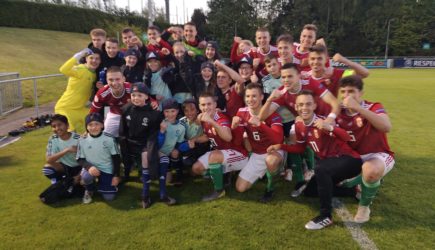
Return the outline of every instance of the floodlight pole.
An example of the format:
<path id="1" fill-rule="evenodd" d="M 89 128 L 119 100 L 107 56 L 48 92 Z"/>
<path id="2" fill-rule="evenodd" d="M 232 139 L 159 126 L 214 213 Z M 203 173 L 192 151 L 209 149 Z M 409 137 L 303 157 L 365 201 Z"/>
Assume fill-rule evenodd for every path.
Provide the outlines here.
<path id="1" fill-rule="evenodd" d="M 393 18 L 394 19 L 390 19 L 388 20 L 387 31 L 387 36 L 386 41 L 385 54 L 384 59 L 387 60 L 388 56 L 388 51 L 389 41 L 390 29 L 391 21 L 395 19 Z"/>

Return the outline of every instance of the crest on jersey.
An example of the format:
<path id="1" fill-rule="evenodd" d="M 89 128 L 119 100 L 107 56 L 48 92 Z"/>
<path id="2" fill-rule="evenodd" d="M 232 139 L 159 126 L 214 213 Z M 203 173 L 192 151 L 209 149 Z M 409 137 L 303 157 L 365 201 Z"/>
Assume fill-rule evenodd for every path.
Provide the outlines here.
<path id="1" fill-rule="evenodd" d="M 319 138 L 319 134 L 317 129 L 315 129 L 313 130 L 314 136 L 314 137 L 318 139 Z"/>
<path id="2" fill-rule="evenodd" d="M 143 125 L 144 126 L 148 126 L 148 118 L 147 117 L 143 118 L 142 126 Z"/>
<path id="3" fill-rule="evenodd" d="M 363 122 L 361 117 L 357 117 L 356 120 L 356 124 L 358 127 L 362 127 L 363 126 Z"/>

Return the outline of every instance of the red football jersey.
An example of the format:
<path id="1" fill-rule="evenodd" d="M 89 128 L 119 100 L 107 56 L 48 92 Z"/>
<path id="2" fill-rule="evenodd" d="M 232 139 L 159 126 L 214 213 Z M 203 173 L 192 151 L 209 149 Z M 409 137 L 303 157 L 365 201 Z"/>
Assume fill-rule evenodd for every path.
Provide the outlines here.
<path id="1" fill-rule="evenodd" d="M 256 127 L 248 123 L 248 122 L 252 116 L 250 112 L 248 107 L 243 107 L 245 108 L 240 108 L 236 115 L 242 119 L 238 127 L 242 129 L 240 132 L 246 131 L 253 152 L 259 154 L 263 154 L 267 153 L 267 148 L 271 145 L 278 144 L 282 144 L 284 138 L 283 133 L 282 120 L 279 114 L 274 113 L 267 118 L 260 126 Z M 236 134 L 240 131 L 236 130 Z"/>
<path id="2" fill-rule="evenodd" d="M 148 51 L 150 52 L 152 51 L 158 54 L 160 59 L 159 61 L 162 63 L 162 66 L 167 66 L 169 63 L 168 56 L 162 53 L 162 49 L 165 48 L 169 50 L 172 54 L 172 47 L 169 43 L 162 39 L 161 38 L 157 45 L 149 44 L 146 46 Z M 145 57 L 145 55 L 141 55 L 144 57 Z"/>
<path id="3" fill-rule="evenodd" d="M 292 49 L 293 55 L 293 63 L 300 65 L 302 63 L 303 59 L 308 59 L 308 56 L 309 52 L 304 52 L 300 51 L 300 44 L 296 43 L 293 43 L 293 51 Z M 301 72 L 306 71 L 310 71 L 311 69 L 309 65 L 308 64 L 302 67 L 301 65 L 300 70 Z"/>
<path id="4" fill-rule="evenodd" d="M 208 136 L 211 146 L 215 149 L 221 150 L 226 149 L 231 149 L 236 150 L 243 154 L 247 155 L 246 149 L 242 146 L 243 140 L 243 134 L 232 133 L 233 138 L 231 142 L 224 141 L 217 133 L 213 126 L 205 122 L 201 122 L 203 129 L 204 133 Z M 216 112 L 213 118 L 215 122 L 216 122 L 221 126 L 231 128 L 231 123 L 229 119 L 223 114 L 219 112 Z"/>
<path id="5" fill-rule="evenodd" d="M 363 117 L 358 113 L 351 115 L 348 114 L 344 108 L 343 108 L 340 115 L 338 116 L 336 120 L 340 127 L 346 130 L 349 134 L 351 138 L 349 145 L 360 154 L 362 155 L 370 153 L 376 153 L 383 152 L 392 155 L 394 154 L 390 149 L 389 145 L 387 140 L 386 133 L 382 132 L 378 130 L 369 122 Z M 366 101 L 363 101 L 362 106 L 364 109 L 368 110 L 377 114 L 386 114 L 384 107 L 379 103 L 374 103 Z"/>
<path id="6" fill-rule="evenodd" d="M 242 96 L 237 93 L 234 86 L 232 86 L 228 91 L 224 93 L 224 94 L 226 101 L 226 108 L 224 114 L 228 116 L 228 117 L 232 117 L 237 113 L 238 109 L 245 106 L 244 101 Z"/>
<path id="7" fill-rule="evenodd" d="M 99 111 L 106 106 L 110 106 L 110 112 L 116 114 L 121 114 L 121 107 L 129 102 L 131 98 L 131 94 L 130 90 L 131 86 L 130 83 L 125 82 L 124 85 L 124 90 L 121 96 L 117 97 L 114 96 L 110 87 L 106 85 L 99 89 L 95 96 L 90 109 L 90 113 L 95 113 Z"/>
<path id="8" fill-rule="evenodd" d="M 336 97 L 338 96 L 339 84 L 340 79 L 341 79 L 345 69 L 335 68 L 333 68 L 333 74 L 328 78 L 323 78 L 325 77 L 320 78 L 316 78 L 311 75 L 311 78 L 316 81 L 317 81 L 322 84 Z"/>
<path id="9" fill-rule="evenodd" d="M 316 81 L 312 79 L 307 80 L 300 80 L 301 85 L 301 89 L 296 93 L 290 93 L 287 91 L 279 98 L 273 101 L 276 105 L 281 106 L 285 106 L 296 116 L 298 115 L 295 109 L 295 103 L 297 95 L 300 91 L 305 90 L 311 90 L 314 94 L 317 105 L 316 113 L 324 116 L 328 115 L 331 111 L 331 106 L 325 102 L 321 99 L 328 91 L 325 86 Z M 278 90 L 283 90 L 285 86 L 281 86 Z"/>
<path id="10" fill-rule="evenodd" d="M 279 57 L 278 50 L 275 46 L 270 45 L 270 48 L 268 52 L 267 53 L 263 53 L 260 48 L 256 47 L 251 48 L 251 49 L 249 52 L 250 57 L 254 59 L 257 58 L 261 59 L 260 60 L 260 63 L 257 69 L 256 70 L 257 75 L 261 77 L 268 75 L 268 73 L 266 69 L 265 70 L 264 60 L 267 55 L 271 54 L 275 56 L 277 58 Z"/>
<path id="11" fill-rule="evenodd" d="M 296 64 L 301 65 L 302 61 L 305 59 L 307 59 L 308 61 L 309 52 L 302 52 L 300 49 L 300 44 L 298 43 L 293 43 L 293 62 Z M 307 64 L 303 66 L 300 66 L 301 77 L 302 75 L 303 77 L 304 78 L 309 77 L 311 74 L 311 69 L 307 61 Z M 328 56 L 327 56 L 326 60 L 325 65 L 326 68 L 330 67 L 330 60 Z"/>
<path id="12" fill-rule="evenodd" d="M 317 156 L 321 159 L 329 158 L 334 157 L 338 157 L 343 155 L 347 155 L 351 156 L 355 158 L 360 158 L 360 155 L 351 148 L 347 143 L 351 138 L 346 131 L 338 127 L 334 127 L 333 132 L 321 130 L 314 126 L 314 121 L 319 118 L 324 119 L 323 117 L 315 116 L 310 124 L 306 125 L 302 122 L 295 122 L 295 128 L 297 144 L 295 145 L 289 145 L 283 144 L 281 148 L 289 152 L 293 152 L 298 153 L 303 152 L 307 144 L 311 147 Z"/>

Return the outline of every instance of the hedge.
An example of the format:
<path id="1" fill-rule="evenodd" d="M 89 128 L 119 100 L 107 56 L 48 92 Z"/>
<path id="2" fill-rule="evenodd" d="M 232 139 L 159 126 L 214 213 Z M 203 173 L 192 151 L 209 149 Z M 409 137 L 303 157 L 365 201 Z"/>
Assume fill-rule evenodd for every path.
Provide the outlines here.
<path id="1" fill-rule="evenodd" d="M 129 26 L 137 30 L 145 30 L 148 25 L 148 20 L 142 17 L 129 13 L 119 16 L 92 9 L 88 9 L 71 6 L 46 3 L 39 3 L 23 1 L 16 1 L 2 0 L 0 3 L 0 26 L 38 29 L 62 31 L 81 33 L 87 33 L 92 29 L 97 27 L 105 29 L 109 35 L 115 35 L 122 27 Z M 157 24 L 165 29 L 168 24 Z"/>

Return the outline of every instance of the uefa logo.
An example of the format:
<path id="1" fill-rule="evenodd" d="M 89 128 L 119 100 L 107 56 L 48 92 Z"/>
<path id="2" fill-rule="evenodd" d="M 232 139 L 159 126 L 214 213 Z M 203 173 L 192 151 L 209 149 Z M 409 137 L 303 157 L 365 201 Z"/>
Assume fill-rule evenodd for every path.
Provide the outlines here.
<path id="1" fill-rule="evenodd" d="M 408 67 L 412 67 L 413 63 L 413 60 L 409 59 L 408 59 L 406 60 L 405 61 L 405 65 L 403 66 Z"/>

